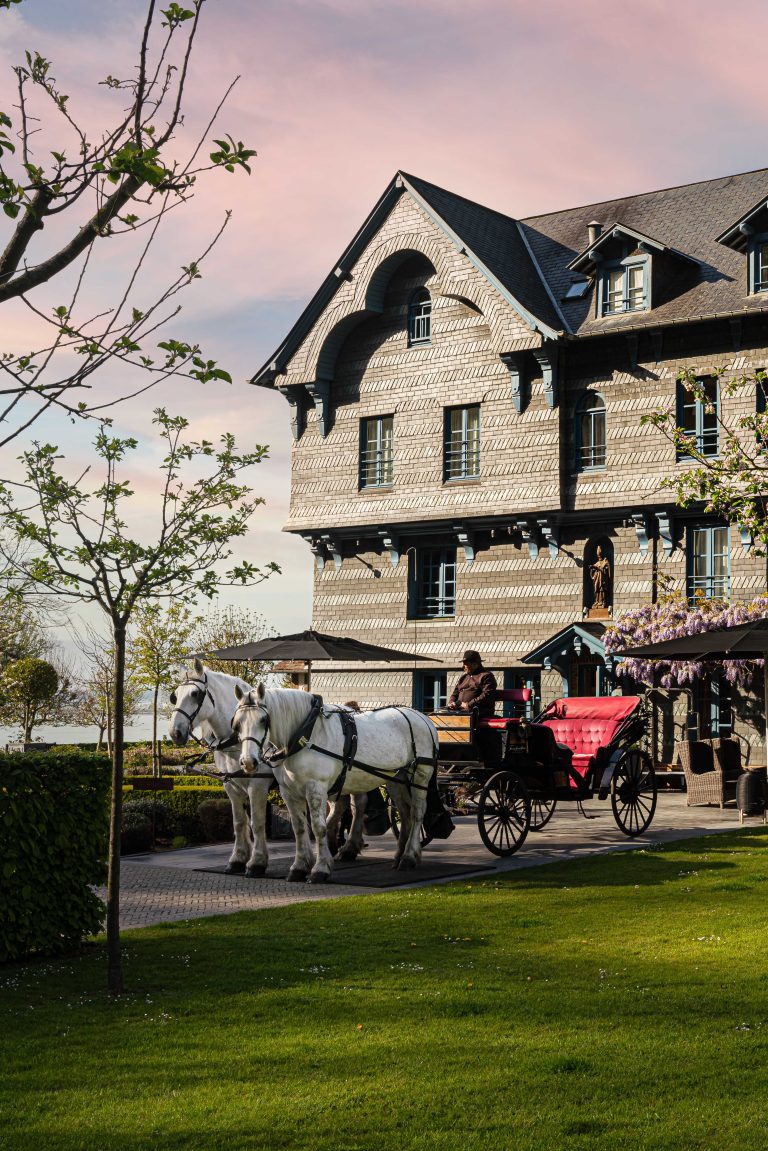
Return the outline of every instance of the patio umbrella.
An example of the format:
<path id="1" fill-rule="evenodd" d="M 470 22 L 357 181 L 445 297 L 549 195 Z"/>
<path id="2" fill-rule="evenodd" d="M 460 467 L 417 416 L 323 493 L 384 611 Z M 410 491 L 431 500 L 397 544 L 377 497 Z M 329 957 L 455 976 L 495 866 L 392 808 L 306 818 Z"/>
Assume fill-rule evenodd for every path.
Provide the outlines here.
<path id="1" fill-rule="evenodd" d="M 764 617 L 751 622 L 626 649 L 613 653 L 619 656 L 637 657 L 648 659 L 683 660 L 688 659 L 695 660 L 704 659 L 711 661 L 762 659 L 766 661 L 764 672 L 764 712 L 766 719 L 766 764 L 768 768 L 768 618 Z"/>
<path id="2" fill-rule="evenodd" d="M 311 666 L 314 661 L 381 662 L 405 661 L 436 662 L 429 657 L 419 656 L 413 653 L 367 643 L 347 637 L 339 637 L 318 632 L 310 629 L 300 633 L 267 638 L 257 641 L 211 651 L 209 655 L 219 659 L 246 660 L 298 660 L 307 663 L 308 687 L 311 676 Z"/>

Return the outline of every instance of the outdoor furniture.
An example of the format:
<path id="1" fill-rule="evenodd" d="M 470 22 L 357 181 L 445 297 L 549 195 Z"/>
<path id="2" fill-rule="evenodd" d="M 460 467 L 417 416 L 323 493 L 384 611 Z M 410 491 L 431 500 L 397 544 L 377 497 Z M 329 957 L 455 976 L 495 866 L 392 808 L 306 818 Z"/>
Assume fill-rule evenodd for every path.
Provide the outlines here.
<path id="1" fill-rule="evenodd" d="M 741 772 L 741 754 L 738 740 L 731 738 L 710 739 L 683 741 L 676 743 L 676 757 L 682 768 L 686 784 L 688 806 L 714 804 L 723 808 L 729 799 L 735 798 L 735 784 Z"/>
<path id="2" fill-rule="evenodd" d="M 742 773 L 737 780 L 736 793 L 736 804 L 739 811 L 739 820 L 743 825 L 744 815 L 761 815 L 764 823 L 768 822 L 768 812 L 766 803 L 767 795 L 767 787 L 766 770 L 763 768 L 747 770 Z"/>

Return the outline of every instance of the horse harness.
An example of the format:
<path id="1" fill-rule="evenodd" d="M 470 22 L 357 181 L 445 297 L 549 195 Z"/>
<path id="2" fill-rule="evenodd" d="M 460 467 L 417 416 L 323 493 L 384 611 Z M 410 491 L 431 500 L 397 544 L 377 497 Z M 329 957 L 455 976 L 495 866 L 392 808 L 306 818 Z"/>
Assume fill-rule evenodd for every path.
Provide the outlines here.
<path id="1" fill-rule="evenodd" d="M 254 742 L 259 749 L 259 758 L 271 765 L 281 763 L 302 750 L 310 749 L 342 763 L 338 775 L 328 790 L 329 797 L 336 799 L 342 792 L 349 770 L 355 767 L 387 782 L 401 783 L 409 789 L 428 790 L 426 786 L 414 782 L 415 769 L 423 763 L 436 767 L 437 752 L 429 758 L 417 756 L 413 727 L 409 718 L 402 709 L 396 706 L 377 710 L 394 710 L 400 712 L 408 725 L 411 742 L 412 756 L 408 763 L 398 768 L 393 776 L 355 758 L 358 740 L 357 729 L 353 713 L 341 708 L 324 712 L 324 704 L 318 696 L 312 696 L 312 705 L 309 713 L 291 738 L 286 747 L 270 754 L 264 752 L 264 746 L 269 732 L 270 718 L 267 708 L 261 703 L 241 703 L 239 707 L 259 707 L 265 716 L 265 729 L 263 738 L 259 740 L 254 736 L 243 736 L 240 742 Z M 312 742 L 312 736 L 315 725 L 321 715 L 339 715 L 344 741 L 341 755 Z"/>
<path id="2" fill-rule="evenodd" d="M 212 770 L 199 771 L 195 769 L 209 753 L 224 750 L 234 746 L 238 743 L 238 737 L 233 733 L 226 738 L 217 740 L 212 743 L 197 738 L 192 731 L 194 723 L 207 697 L 215 709 L 215 701 L 208 685 L 207 674 L 201 679 L 187 677 L 185 684 L 199 684 L 203 689 L 200 700 L 191 714 L 178 706 L 174 706 L 172 714 L 178 712 L 186 718 L 190 725 L 190 735 L 206 749 L 197 754 L 184 764 L 184 768 L 192 773 L 220 779 L 224 783 L 227 779 L 246 778 L 252 779 L 263 778 L 274 778 L 274 772 L 249 774 L 242 770 L 234 772 L 224 772 Z"/>

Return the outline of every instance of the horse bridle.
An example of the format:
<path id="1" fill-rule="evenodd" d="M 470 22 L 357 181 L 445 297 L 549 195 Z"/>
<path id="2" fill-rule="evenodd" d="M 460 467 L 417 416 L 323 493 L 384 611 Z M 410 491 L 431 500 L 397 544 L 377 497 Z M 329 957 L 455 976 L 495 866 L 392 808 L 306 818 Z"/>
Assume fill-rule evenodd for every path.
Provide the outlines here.
<path id="1" fill-rule="evenodd" d="M 186 686 L 190 684 L 199 684 L 205 689 L 197 706 L 191 715 L 178 706 L 174 706 L 172 713 L 172 717 L 177 711 L 189 720 L 190 732 L 207 696 L 215 708 L 215 702 L 208 686 L 207 675 L 201 679 L 187 679 L 182 686 Z"/>
<path id="2" fill-rule="evenodd" d="M 241 746 L 247 742 L 254 742 L 259 750 L 258 759 L 263 759 L 263 751 L 270 729 L 270 715 L 268 710 L 263 704 L 251 701 L 247 703 L 240 702 L 232 718 L 231 725 L 234 728 L 235 719 L 239 711 L 247 709 L 258 708 L 262 711 L 265 717 L 265 730 L 263 738 L 260 740 L 256 737 L 249 735 L 243 736 L 237 735 L 237 739 Z"/>

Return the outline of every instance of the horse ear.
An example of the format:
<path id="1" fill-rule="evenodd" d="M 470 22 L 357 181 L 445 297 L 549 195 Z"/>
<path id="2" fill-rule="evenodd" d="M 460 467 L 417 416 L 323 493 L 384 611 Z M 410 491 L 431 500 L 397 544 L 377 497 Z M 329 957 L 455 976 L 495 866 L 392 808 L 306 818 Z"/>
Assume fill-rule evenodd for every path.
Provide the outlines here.
<path id="1" fill-rule="evenodd" d="M 201 676 L 204 674 L 204 666 L 199 657 L 195 657 L 193 666 L 196 673 Z"/>
<path id="2" fill-rule="evenodd" d="M 238 684 L 235 684 L 234 691 L 236 698 L 240 701 L 243 699 L 245 694 Z"/>
<path id="3" fill-rule="evenodd" d="M 257 686 L 256 692 L 259 702 L 263 701 L 265 697 L 265 692 L 266 690 L 264 684 L 260 681 Z"/>

